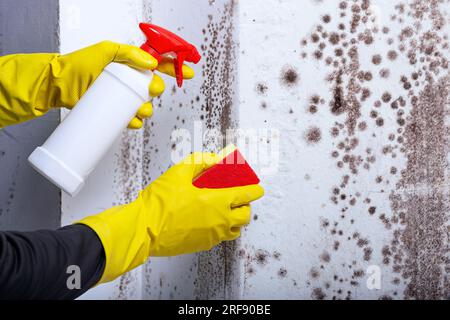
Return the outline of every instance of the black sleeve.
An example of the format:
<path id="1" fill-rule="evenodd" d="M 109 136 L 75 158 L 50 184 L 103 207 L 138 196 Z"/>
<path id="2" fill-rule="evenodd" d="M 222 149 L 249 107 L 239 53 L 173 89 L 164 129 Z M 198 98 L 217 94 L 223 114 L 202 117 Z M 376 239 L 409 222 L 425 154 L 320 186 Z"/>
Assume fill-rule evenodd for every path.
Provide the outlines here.
<path id="1" fill-rule="evenodd" d="M 0 299 L 75 299 L 97 283 L 101 278 L 105 264 L 105 256 L 102 244 L 94 231 L 85 225 L 72 225 L 53 231 L 45 230 L 30 232 L 0 232 Z"/>

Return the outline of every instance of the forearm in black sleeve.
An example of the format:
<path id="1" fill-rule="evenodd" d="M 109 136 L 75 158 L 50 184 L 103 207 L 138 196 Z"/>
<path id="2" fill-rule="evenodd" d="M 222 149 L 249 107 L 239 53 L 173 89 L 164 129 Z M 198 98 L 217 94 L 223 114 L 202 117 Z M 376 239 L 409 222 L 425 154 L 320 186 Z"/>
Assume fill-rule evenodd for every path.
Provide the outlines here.
<path id="1" fill-rule="evenodd" d="M 71 225 L 54 231 L 44 230 L 29 232 L 0 232 L 0 299 L 74 299 L 96 284 L 101 278 L 105 264 L 105 257 L 103 247 L 99 239 L 93 230 L 84 225 Z M 77 281 L 72 276 L 77 277 L 77 268 L 79 272 L 80 285 L 78 289 L 72 287 L 77 287 Z"/>

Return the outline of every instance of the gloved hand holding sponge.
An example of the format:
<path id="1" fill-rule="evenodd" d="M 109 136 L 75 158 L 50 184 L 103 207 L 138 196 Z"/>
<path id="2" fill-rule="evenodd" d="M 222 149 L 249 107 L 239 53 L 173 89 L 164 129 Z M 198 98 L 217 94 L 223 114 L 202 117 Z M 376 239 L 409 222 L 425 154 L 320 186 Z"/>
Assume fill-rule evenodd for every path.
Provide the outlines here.
<path id="1" fill-rule="evenodd" d="M 151 256 L 170 256 L 208 250 L 223 241 L 235 239 L 240 236 L 241 227 L 250 221 L 250 203 L 264 195 L 263 187 L 256 185 L 218 189 L 198 188 L 192 184 L 193 179 L 220 160 L 219 156 L 213 153 L 194 153 L 183 161 L 175 165 L 141 192 L 135 200 L 129 204 L 113 207 L 99 214 L 88 217 L 78 222 L 88 226 L 94 230 L 102 242 L 106 258 L 106 267 L 99 283 L 108 282 L 143 263 Z M 167 58 L 159 64 L 155 58 L 137 47 L 105 41 L 66 55 L 52 54 L 19 54 L 0 57 L 0 69 L 2 74 L 0 84 L 0 128 L 29 120 L 44 114 L 51 108 L 65 107 L 72 108 L 109 63 L 117 62 L 141 69 L 155 69 L 175 77 L 174 62 Z M 152 104 L 148 102 L 141 107 L 133 120 L 129 123 L 129 128 L 141 128 L 143 119 L 152 116 Z M 164 89 L 164 84 L 160 76 L 154 75 L 148 91 L 152 97 L 160 95 Z M 193 69 L 183 65 L 183 78 L 188 79 L 194 76 Z"/>
<path id="2" fill-rule="evenodd" d="M 172 167 L 140 193 L 136 200 L 126 205 L 113 207 L 100 214 L 88 217 L 78 222 L 92 228 L 102 241 L 106 257 L 106 267 L 100 283 L 110 281 L 145 262 L 149 256 L 171 256 L 208 250 L 223 241 L 237 239 L 240 235 L 240 228 L 250 222 L 250 202 L 254 201 L 263 196 L 264 192 L 262 186 L 256 185 L 219 189 L 201 189 L 192 185 L 192 180 L 202 172 L 216 163 L 223 158 L 213 153 L 193 153 L 185 159 Z"/>

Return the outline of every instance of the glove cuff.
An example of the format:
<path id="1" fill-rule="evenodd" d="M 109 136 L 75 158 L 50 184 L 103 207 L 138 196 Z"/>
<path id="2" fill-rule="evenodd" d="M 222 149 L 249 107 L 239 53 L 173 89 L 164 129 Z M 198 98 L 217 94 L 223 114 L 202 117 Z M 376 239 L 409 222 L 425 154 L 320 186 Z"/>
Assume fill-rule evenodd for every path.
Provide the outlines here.
<path id="1" fill-rule="evenodd" d="M 46 104 L 46 98 L 47 92 L 50 88 L 51 69 L 50 63 L 59 54 L 45 53 L 35 53 L 33 54 L 16 54 L 0 57 L 0 68 L 1 72 L 0 83 L 0 128 L 30 120 L 43 115 L 51 108 Z"/>
<path id="2" fill-rule="evenodd" d="M 99 214 L 88 217 L 76 223 L 86 225 L 95 231 L 102 243 L 105 252 L 106 264 L 103 274 L 98 284 L 108 282 L 144 263 L 149 258 L 150 238 L 147 232 L 147 220 L 145 211 L 139 196 L 137 200 L 127 205 L 113 207 Z"/>

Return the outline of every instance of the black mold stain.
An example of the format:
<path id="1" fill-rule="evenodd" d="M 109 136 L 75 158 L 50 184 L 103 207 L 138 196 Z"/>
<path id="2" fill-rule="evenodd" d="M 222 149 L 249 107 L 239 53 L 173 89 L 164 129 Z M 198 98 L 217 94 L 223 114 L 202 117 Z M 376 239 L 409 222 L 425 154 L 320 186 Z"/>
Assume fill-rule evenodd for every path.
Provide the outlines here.
<path id="1" fill-rule="evenodd" d="M 389 251 L 397 252 L 397 256 L 394 260 L 393 271 L 396 266 L 402 271 L 402 277 L 408 281 L 405 297 L 417 299 L 440 299 L 449 297 L 450 289 L 448 280 L 443 281 L 450 270 L 450 262 L 446 254 L 448 246 L 448 230 L 446 224 L 450 207 L 448 194 L 440 187 L 445 183 L 445 173 L 448 169 L 447 154 L 445 138 L 445 107 L 448 103 L 450 88 L 449 75 L 437 80 L 431 80 L 412 102 L 411 120 L 409 121 L 403 134 L 405 138 L 404 149 L 407 159 L 406 170 L 403 170 L 395 192 L 391 193 L 391 198 L 393 210 L 393 222 L 397 221 L 393 239 Z M 414 191 L 414 186 L 425 182 L 428 192 Z"/>
<path id="2" fill-rule="evenodd" d="M 382 58 L 381 55 L 377 54 L 373 56 L 372 59 L 372 63 L 376 65 L 378 65 L 382 62 Z"/>
<path id="3" fill-rule="evenodd" d="M 250 267 L 247 267 L 246 272 L 246 274 L 250 276 L 255 274 L 256 273 L 254 268 L 252 266 L 248 266 Z"/>
<path id="4" fill-rule="evenodd" d="M 209 21 L 205 29 L 205 33 L 209 35 L 202 48 L 203 50 L 202 55 L 205 62 L 202 70 L 204 81 L 201 87 L 200 91 L 205 100 L 202 106 L 206 127 L 210 129 L 215 128 L 220 128 L 221 133 L 225 136 L 226 130 L 232 127 L 232 121 L 231 117 L 235 87 L 234 83 L 235 79 L 234 61 L 236 57 L 235 51 L 237 47 L 234 41 L 234 25 L 233 21 L 235 6 L 235 1 L 228 1 L 224 6 L 222 15 L 216 20 L 210 14 Z"/>
<path id="5" fill-rule="evenodd" d="M 132 202 L 136 197 L 139 191 L 147 186 L 146 179 L 151 179 L 146 172 L 149 172 L 149 165 L 142 153 L 141 139 L 138 132 L 131 130 L 127 130 L 122 133 L 120 140 L 120 151 L 116 156 L 116 168 L 114 174 L 114 180 L 116 201 L 114 205 L 126 204 Z M 116 299 L 128 299 L 135 294 L 137 280 L 132 271 L 121 276 L 117 288 Z M 140 183 L 140 175 L 144 169 L 144 184 Z M 145 148 L 143 153 L 149 155 L 149 150 Z M 149 133 L 147 124 L 143 132 Z M 146 134 L 144 134 L 144 139 Z"/>
<path id="6" fill-rule="evenodd" d="M 388 92 L 384 92 L 381 98 L 381 99 L 383 102 L 388 103 L 391 99 L 392 97 L 390 93 Z"/>
<path id="7" fill-rule="evenodd" d="M 279 260 L 280 260 L 281 256 L 281 253 L 277 251 L 274 251 L 272 255 L 274 259 Z"/>
<path id="8" fill-rule="evenodd" d="M 391 50 L 389 51 L 388 51 L 387 55 L 389 60 L 394 61 L 397 57 L 398 55 L 396 51 L 395 50 Z"/>
<path id="9" fill-rule="evenodd" d="M 367 26 L 374 18 L 370 10 L 371 0 L 356 0 L 351 2 L 341 1 L 338 6 L 341 14 L 336 21 L 337 29 L 323 20 L 311 33 L 309 42 L 304 43 L 305 58 L 317 59 L 320 65 L 330 69 L 328 80 L 331 88 L 330 113 L 339 117 L 337 124 L 333 124 L 330 133 L 335 142 L 335 150 L 329 151 L 338 169 L 344 171 L 342 183 L 331 190 L 330 202 L 336 206 L 337 216 L 345 223 L 348 214 L 360 195 L 356 197 L 345 190 L 350 186 L 357 186 L 362 169 L 370 171 L 377 160 L 368 147 L 367 154 L 351 142 L 356 133 L 367 143 L 366 138 L 386 139 L 387 143 L 381 146 L 383 156 L 395 158 L 400 154 L 407 158 L 407 167 L 403 170 L 388 165 L 386 172 L 381 173 L 374 179 L 380 194 L 385 192 L 385 188 L 395 176 L 400 175 L 400 181 L 391 195 L 391 212 L 380 212 L 367 196 L 363 202 L 368 205 L 366 219 L 372 223 L 378 222 L 393 233 L 392 248 L 382 247 L 382 263 L 392 266 L 393 284 L 408 283 L 407 290 L 403 293 L 406 298 L 444 298 L 450 295 L 450 282 L 446 276 L 450 270 L 449 259 L 445 258 L 445 248 L 448 244 L 447 217 L 441 213 L 449 211 L 449 196 L 439 186 L 445 185 L 448 165 L 443 154 L 449 150 L 445 147 L 450 131 L 445 127 L 442 112 L 444 106 L 449 106 L 448 89 L 449 78 L 448 63 L 449 51 L 448 36 L 441 32 L 448 19 L 445 15 L 445 1 L 414 0 L 396 5 L 397 13 L 390 18 L 397 28 Z M 408 60 L 412 69 L 399 79 L 405 93 L 387 90 L 373 104 L 374 110 L 367 105 L 371 98 L 373 85 L 382 85 L 390 76 L 389 64 L 398 62 L 400 57 Z M 339 228 L 337 220 L 327 222 L 331 226 L 323 229 L 337 239 L 342 236 L 353 241 L 362 252 L 362 266 L 374 259 L 369 238 L 358 235 L 354 237 L 347 235 L 345 229 Z M 369 51 L 372 71 L 362 70 L 359 50 L 364 46 Z M 333 59 L 326 57 L 326 48 L 321 43 L 320 35 L 332 46 Z M 340 291 L 329 296 L 338 299 L 352 297 L 351 292 Z M 313 288 L 313 296 L 327 297 L 326 288 Z M 339 277 L 338 282 L 359 286 L 358 280 Z M 391 47 L 383 52 L 374 52 L 381 47 L 376 45 L 379 40 Z M 371 117 L 374 122 L 369 124 L 359 119 L 363 114 Z M 334 251 L 339 250 L 342 241 L 334 240 Z M 406 16 L 411 17 L 414 21 L 405 26 Z M 385 297 L 397 297 L 399 292 L 395 291 Z M 426 192 L 410 192 L 418 187 Z M 387 133 L 379 128 L 394 129 Z M 425 249 L 433 242 L 433 250 Z M 348 219 L 346 223 L 353 224 L 354 219 Z M 344 122 L 340 121 L 342 114 L 346 117 Z M 429 21 L 433 27 L 424 27 Z"/>
<path id="10" fill-rule="evenodd" d="M 203 28 L 205 36 L 204 42 L 201 46 L 203 82 L 200 89 L 202 118 L 207 129 L 218 129 L 225 139 L 227 130 L 236 126 L 233 120 L 235 91 L 235 65 L 237 45 L 234 41 L 235 35 L 234 25 L 236 4 L 234 0 L 228 0 L 214 6 L 215 10 L 220 10 L 219 14 L 209 15 L 207 25 Z M 237 242 L 231 241 L 222 244 L 207 252 L 203 252 L 198 255 L 198 275 L 195 290 L 195 296 L 200 299 L 225 298 L 233 295 L 233 290 L 237 285 L 235 266 L 239 258 L 237 254 Z M 222 146 L 227 142 L 222 140 Z"/>
<path id="11" fill-rule="evenodd" d="M 270 255 L 267 251 L 260 249 L 256 251 L 254 258 L 257 264 L 260 265 L 265 265 L 268 263 L 268 259 Z"/>
<path id="12" fill-rule="evenodd" d="M 335 78 L 335 85 L 333 89 L 333 98 L 330 103 L 331 107 L 331 111 L 333 114 L 338 115 L 342 114 L 345 110 L 345 103 L 343 94 L 342 81 L 342 72 L 343 71 L 339 70 Z"/>
<path id="13" fill-rule="evenodd" d="M 128 272 L 120 277 L 120 280 L 118 286 L 118 293 L 116 299 L 121 300 L 126 300 L 131 298 L 135 292 L 135 285 L 134 285 L 136 280 L 133 275 L 132 272 Z"/>
<path id="14" fill-rule="evenodd" d="M 317 113 L 318 109 L 316 105 L 310 105 L 308 108 L 308 112 L 312 114 L 313 114 Z"/>
<path id="15" fill-rule="evenodd" d="M 281 278 L 285 278 L 287 275 L 287 270 L 284 268 L 280 268 L 277 273 L 277 275 Z"/>
<path id="16" fill-rule="evenodd" d="M 312 268 L 309 273 L 309 275 L 312 279 L 316 279 L 320 277 L 320 273 L 316 268 Z"/>
<path id="17" fill-rule="evenodd" d="M 314 288 L 312 292 L 312 298 L 315 300 L 324 300 L 326 298 L 326 294 L 324 293 L 322 288 Z"/>
<path id="18" fill-rule="evenodd" d="M 305 134 L 305 140 L 306 140 L 308 144 L 315 144 L 319 142 L 321 140 L 322 136 L 320 128 L 316 127 L 310 127 Z"/>
<path id="19" fill-rule="evenodd" d="M 296 86 L 299 80 L 299 76 L 297 72 L 294 67 L 289 66 L 285 66 L 282 71 L 281 74 L 281 82 L 284 86 L 289 87 L 291 87 Z"/>
<path id="20" fill-rule="evenodd" d="M 266 83 L 260 82 L 261 83 L 257 83 L 256 88 L 257 93 L 261 95 L 265 95 L 267 93 L 268 89 L 268 87 Z"/>
<path id="21" fill-rule="evenodd" d="M 329 253 L 325 251 L 326 252 L 323 252 L 320 256 L 320 260 L 325 263 L 329 263 L 331 261 L 331 257 Z"/>
<path id="22" fill-rule="evenodd" d="M 327 14 L 322 17 L 322 21 L 325 23 L 329 23 L 331 20 L 331 16 L 328 14 Z"/>

